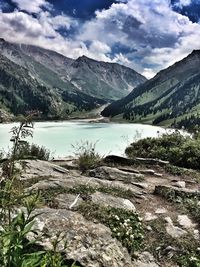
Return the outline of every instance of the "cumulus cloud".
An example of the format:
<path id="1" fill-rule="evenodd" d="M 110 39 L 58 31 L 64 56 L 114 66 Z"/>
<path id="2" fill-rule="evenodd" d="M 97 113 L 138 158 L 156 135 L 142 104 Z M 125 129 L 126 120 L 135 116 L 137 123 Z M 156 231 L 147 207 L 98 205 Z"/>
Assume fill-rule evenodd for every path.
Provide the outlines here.
<path id="1" fill-rule="evenodd" d="M 188 17 L 182 15 L 173 10 L 169 0 L 120 0 L 116 3 L 112 4 L 110 8 L 96 11 L 94 17 L 89 20 L 82 23 L 75 19 L 62 13 L 58 15 L 53 15 L 52 9 L 46 9 L 50 6 L 46 0 L 34 0 L 30 1 L 22 0 L 12 0 L 17 4 L 18 9 L 11 13 L 6 13 L 0 12 L 0 28 L 1 36 L 10 41 L 39 45 L 59 52 L 67 56 L 75 58 L 84 55 L 99 60 L 111 62 L 117 62 L 132 67 L 149 78 L 153 76 L 156 72 L 172 64 L 176 61 L 181 59 L 193 50 L 199 48 L 200 24 L 191 22 Z M 191 1 L 187 0 L 180 0 L 178 4 L 185 5 L 189 5 Z M 67 32 L 70 31 L 70 36 Z"/>
<path id="2" fill-rule="evenodd" d="M 48 2 L 45 0 L 29 0 L 31 1 L 25 0 L 12 0 L 12 2 L 16 4 L 19 9 L 22 10 L 26 11 L 30 13 L 38 13 L 42 11 L 42 8 L 51 9 L 52 7 L 52 5 Z"/>

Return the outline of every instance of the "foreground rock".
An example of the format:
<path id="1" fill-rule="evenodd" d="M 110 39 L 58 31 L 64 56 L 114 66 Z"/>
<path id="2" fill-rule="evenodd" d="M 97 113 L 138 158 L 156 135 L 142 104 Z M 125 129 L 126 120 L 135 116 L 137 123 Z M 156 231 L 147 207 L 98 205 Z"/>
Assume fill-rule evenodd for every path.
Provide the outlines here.
<path id="1" fill-rule="evenodd" d="M 61 209 L 56 209 L 45 208 L 36 210 L 36 213 L 43 214 L 38 216 L 37 221 L 36 229 L 39 228 L 41 232 L 44 230 L 50 233 L 51 238 L 47 238 L 43 240 L 42 244 L 46 249 L 51 249 L 51 239 L 55 237 L 57 232 L 62 232 L 63 242 L 67 240 L 67 247 L 65 251 L 62 244 L 59 245 L 59 250 L 65 253 L 67 259 L 73 259 L 79 262 L 84 266 L 91 267 L 128 267 L 135 266 L 132 261 L 126 249 L 122 247 L 121 243 L 116 240 L 112 238 L 111 230 L 105 226 L 101 224 L 96 224 L 92 222 L 88 221 L 81 215 L 75 212 L 65 210 Z"/>

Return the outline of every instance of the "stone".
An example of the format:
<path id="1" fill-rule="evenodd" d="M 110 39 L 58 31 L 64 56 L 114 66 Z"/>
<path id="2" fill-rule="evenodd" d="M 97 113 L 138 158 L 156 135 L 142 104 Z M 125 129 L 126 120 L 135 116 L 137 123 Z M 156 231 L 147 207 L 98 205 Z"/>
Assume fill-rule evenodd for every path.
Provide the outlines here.
<path id="1" fill-rule="evenodd" d="M 191 219 L 186 215 L 178 215 L 178 219 L 177 220 L 179 224 L 182 228 L 187 229 L 194 228 L 196 225 L 192 223 Z"/>
<path id="2" fill-rule="evenodd" d="M 142 253 L 138 255 L 138 259 L 134 264 L 133 266 L 136 267 L 159 267 L 159 266 L 156 262 L 154 257 L 153 256 L 153 255 L 146 251 L 142 252 Z"/>
<path id="3" fill-rule="evenodd" d="M 193 231 L 193 235 L 195 240 L 199 240 L 200 237 L 199 230 L 195 229 Z"/>
<path id="4" fill-rule="evenodd" d="M 174 238 L 178 238 L 182 236 L 183 235 L 187 234 L 187 231 L 184 230 L 176 226 L 174 226 L 173 222 L 170 217 L 166 217 L 165 220 L 167 223 L 166 228 L 166 232 L 171 236 Z"/>
<path id="5" fill-rule="evenodd" d="M 186 185 L 185 181 L 178 181 L 174 183 L 174 186 L 181 188 L 185 188 L 186 186 Z"/>
<path id="6" fill-rule="evenodd" d="M 163 214 L 167 213 L 167 210 L 164 208 L 158 208 L 155 212 L 155 214 Z"/>
<path id="7" fill-rule="evenodd" d="M 56 233 L 62 233 L 63 242 L 59 243 L 57 250 L 65 254 L 67 259 L 75 260 L 84 266 L 91 267 L 102 267 L 100 266 L 109 267 L 123 267 L 125 266 L 130 267 L 134 266 L 132 261 L 126 249 L 122 246 L 120 242 L 113 238 L 110 229 L 103 225 L 88 221 L 79 213 L 61 209 L 56 209 L 45 208 L 41 209 L 37 209 L 35 213 L 40 215 L 36 219 L 35 230 L 39 233 L 44 230 L 51 235 L 47 236 L 44 236 L 42 241 L 38 243 L 46 249 L 52 249 L 51 241 L 56 235 Z M 26 237 L 30 240 L 34 240 L 34 236 L 33 235 Z M 64 242 L 67 242 L 67 248 L 64 250 Z"/>
<path id="8" fill-rule="evenodd" d="M 142 178 L 144 177 L 142 174 L 134 173 L 127 172 L 119 170 L 120 169 L 105 166 L 101 166 L 89 171 L 89 176 L 101 179 L 114 180 L 122 181 L 127 182 L 135 181 L 133 180 L 136 178 Z"/>
<path id="9" fill-rule="evenodd" d="M 135 212 L 136 210 L 135 206 L 134 205 L 130 200 L 118 197 L 115 197 L 111 195 L 99 192 L 95 192 L 97 193 L 92 194 L 92 202 L 93 202 L 100 205 L 106 206 L 110 206 L 116 208 L 120 208 Z"/>
<path id="10" fill-rule="evenodd" d="M 145 212 L 144 221 L 148 221 L 146 222 L 154 220 L 158 218 L 156 215 L 152 215 L 152 213 L 148 212 L 146 214 Z"/>
<path id="11" fill-rule="evenodd" d="M 83 201 L 83 200 L 79 195 L 78 199 L 77 196 L 78 195 L 68 194 L 59 194 L 59 195 L 55 197 L 55 201 L 58 203 L 58 207 L 61 209 L 70 209 L 70 207 L 75 200 L 76 200 L 77 197 L 77 199 L 76 203 L 74 204 L 73 208 L 77 208 L 79 204 L 80 205 Z"/>
<path id="12" fill-rule="evenodd" d="M 170 195 L 171 194 L 175 197 L 200 197 L 200 191 L 196 190 L 189 189 L 185 188 L 179 188 L 171 186 L 163 185 L 157 185 L 159 186 L 155 186 L 155 190 L 154 193 L 163 197 L 166 197 Z"/>
<path id="13" fill-rule="evenodd" d="M 140 183 L 132 182 L 130 183 L 142 189 L 146 189 L 150 186 L 146 183 Z"/>
<path id="14" fill-rule="evenodd" d="M 24 160 L 22 161 L 21 161 L 24 167 L 24 172 L 20 177 L 20 179 L 31 179 L 37 177 L 43 176 L 54 177 L 62 177 L 70 172 L 66 169 L 57 165 L 47 161 L 37 160 Z"/>

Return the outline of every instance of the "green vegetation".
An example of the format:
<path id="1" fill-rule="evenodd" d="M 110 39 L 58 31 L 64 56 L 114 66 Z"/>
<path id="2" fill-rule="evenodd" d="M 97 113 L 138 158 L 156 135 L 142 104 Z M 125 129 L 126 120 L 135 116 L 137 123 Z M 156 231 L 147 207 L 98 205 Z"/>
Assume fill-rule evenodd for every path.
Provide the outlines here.
<path id="1" fill-rule="evenodd" d="M 5 267 L 66 267 L 68 266 L 63 256 L 57 250 L 57 246 L 62 240 L 58 238 L 52 241 L 53 251 L 44 251 L 37 243 L 42 240 L 43 233 L 39 236 L 34 226 L 36 217 L 40 215 L 35 212 L 40 197 L 38 193 L 34 194 L 30 193 L 24 193 L 21 187 L 20 183 L 17 179 L 17 174 L 15 170 L 15 163 L 21 143 L 26 143 L 25 138 L 32 135 L 32 130 L 33 126 L 30 120 L 29 116 L 25 121 L 21 122 L 19 127 L 14 127 L 12 130 L 12 134 L 13 148 L 9 160 L 3 163 L 2 169 L 3 171 L 0 181 L 0 260 L 0 266 Z M 33 236 L 33 239 L 28 239 L 29 235 Z M 17 208 L 22 207 L 24 208 Z"/>
<path id="2" fill-rule="evenodd" d="M 133 143 L 127 148 L 125 152 L 128 157 L 132 158 L 139 157 L 152 158 L 156 158 L 169 161 L 172 164 L 180 167 L 196 169 L 200 169 L 200 137 L 193 138 L 186 136 L 181 135 L 179 132 L 176 132 L 172 134 L 164 134 L 158 138 L 146 138 Z"/>
<path id="3" fill-rule="evenodd" d="M 116 208 L 110 207 L 103 207 L 93 203 L 89 202 L 84 203 L 79 205 L 78 210 L 83 214 L 85 218 L 89 220 L 94 219 L 99 221 L 99 222 L 104 224 L 110 228 L 112 232 L 113 237 L 117 238 L 121 242 L 124 247 L 126 247 L 130 254 L 134 257 L 134 252 L 138 251 L 142 247 L 143 239 L 144 239 L 143 232 L 142 224 L 138 215 L 131 211 L 127 211 L 123 209 Z"/>
<path id="4" fill-rule="evenodd" d="M 95 168 L 96 167 L 100 164 L 101 160 L 101 157 L 99 153 L 95 151 L 95 148 L 96 144 L 90 143 L 87 141 L 80 144 L 78 144 L 75 146 L 73 146 L 75 150 L 75 154 L 77 157 L 77 163 L 81 171 L 83 171 L 83 172 L 89 169 Z"/>
<path id="5" fill-rule="evenodd" d="M 160 262 L 161 266 L 168 262 L 170 266 L 176 266 L 187 267 L 199 267 L 200 251 L 198 250 L 199 246 L 198 240 L 195 240 L 193 236 L 189 233 L 178 238 L 174 238 L 167 234 L 165 227 L 165 222 L 164 218 L 160 218 L 155 220 L 147 224 L 152 228 L 152 231 L 145 230 L 145 235 L 144 246 L 146 250 L 150 251 L 159 262 Z"/>

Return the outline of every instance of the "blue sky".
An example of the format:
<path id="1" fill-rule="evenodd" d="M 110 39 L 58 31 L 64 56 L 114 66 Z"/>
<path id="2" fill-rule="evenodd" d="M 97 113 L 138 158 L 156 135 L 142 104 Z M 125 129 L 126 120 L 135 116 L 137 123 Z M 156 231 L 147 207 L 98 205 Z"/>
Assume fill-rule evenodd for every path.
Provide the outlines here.
<path id="1" fill-rule="evenodd" d="M 6 0 L 0 0 L 0 36 L 11 42 L 33 44 L 54 50 L 67 56 L 72 58 L 76 58 L 83 55 L 99 60 L 110 62 L 116 62 L 133 68 L 144 75 L 149 78 L 162 69 L 165 68 L 184 57 L 194 49 L 200 49 L 200 0 L 108 0 Z"/>

